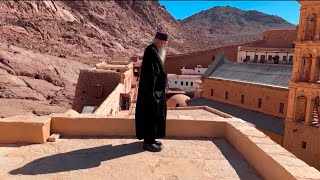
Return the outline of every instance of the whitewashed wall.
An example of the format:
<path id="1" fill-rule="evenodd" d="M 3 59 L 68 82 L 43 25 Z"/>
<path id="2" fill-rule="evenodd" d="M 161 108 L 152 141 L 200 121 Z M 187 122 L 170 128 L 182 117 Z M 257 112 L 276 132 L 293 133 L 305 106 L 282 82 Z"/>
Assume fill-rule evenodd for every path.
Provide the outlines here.
<path id="1" fill-rule="evenodd" d="M 184 75 L 169 75 L 168 77 L 168 81 L 169 89 L 177 88 L 178 89 L 187 92 L 194 91 L 195 89 L 195 82 L 193 81 L 200 79 L 200 75 L 198 76 L 191 76 L 187 77 Z"/>

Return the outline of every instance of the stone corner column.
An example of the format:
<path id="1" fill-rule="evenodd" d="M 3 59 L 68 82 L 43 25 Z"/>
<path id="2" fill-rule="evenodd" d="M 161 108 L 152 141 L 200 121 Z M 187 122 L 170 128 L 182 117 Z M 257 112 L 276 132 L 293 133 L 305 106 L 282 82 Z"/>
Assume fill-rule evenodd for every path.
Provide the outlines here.
<path id="1" fill-rule="evenodd" d="M 312 123 L 313 112 L 314 104 L 314 100 L 307 100 L 307 105 L 306 109 L 305 122 L 306 125 L 311 125 Z"/>
<path id="2" fill-rule="evenodd" d="M 288 101 L 287 108 L 287 112 L 285 120 L 291 122 L 295 121 L 294 120 L 295 109 L 296 107 L 295 108 L 296 96 L 296 89 L 294 88 L 290 88 L 289 90 Z"/>
<path id="3" fill-rule="evenodd" d="M 292 76 L 291 79 L 292 81 L 296 82 L 300 80 L 299 73 L 300 71 L 301 73 L 301 64 L 302 58 L 300 58 L 301 54 L 301 49 L 299 48 L 295 48 L 295 50 L 293 62 Z"/>
<path id="4" fill-rule="evenodd" d="M 309 82 L 311 83 L 315 83 L 316 81 L 316 77 L 317 67 L 318 69 L 317 64 L 317 59 L 316 58 L 312 58 L 312 60 L 311 69 Z"/>

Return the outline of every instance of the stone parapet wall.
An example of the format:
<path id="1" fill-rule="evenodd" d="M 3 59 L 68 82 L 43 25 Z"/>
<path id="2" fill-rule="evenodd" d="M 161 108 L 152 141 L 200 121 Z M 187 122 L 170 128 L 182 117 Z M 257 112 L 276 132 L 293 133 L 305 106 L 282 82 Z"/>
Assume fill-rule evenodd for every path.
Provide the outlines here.
<path id="1" fill-rule="evenodd" d="M 229 141 L 236 150 L 241 153 L 247 162 L 265 179 L 284 179 L 288 180 L 295 179 L 309 179 L 313 180 L 320 179 L 320 172 L 305 163 L 273 141 L 266 135 L 257 129 L 252 125 L 240 119 L 229 116 L 211 108 L 205 107 L 188 107 L 186 108 L 176 108 L 177 111 L 181 110 L 184 112 L 187 110 L 205 110 L 213 115 L 205 116 L 197 116 L 179 115 L 182 113 L 169 114 L 167 121 L 167 138 L 196 138 L 201 137 L 216 138 L 214 137 L 224 138 Z M 50 118 L 45 119 L 37 117 L 33 117 L 28 119 L 23 119 L 23 117 L 17 117 L 9 119 L 5 118 L 0 120 L 0 122 L 12 123 L 12 125 L 20 128 L 18 133 L 27 135 L 25 136 L 19 136 L 21 142 L 36 138 L 42 139 L 45 137 L 40 133 L 46 128 L 46 139 L 49 134 L 58 133 L 65 137 L 77 136 L 78 137 L 89 137 L 124 136 L 135 136 L 135 126 L 134 115 L 101 116 L 93 114 L 79 114 L 69 110 L 68 113 L 54 115 Z M 5 143 L 4 139 L 13 138 L 8 134 L 18 134 L 11 129 L 12 132 L 1 133 L 0 143 Z M 36 123 L 39 128 L 25 130 L 27 123 Z M 0 123 L 0 131 L 8 128 Z M 20 124 L 16 124 L 18 121 Z M 44 143 L 39 141 L 38 143 Z"/>
<path id="2" fill-rule="evenodd" d="M 257 171 L 266 179 L 274 180 L 275 179 L 284 179 L 288 180 L 301 179 L 320 179 L 320 172 L 314 168 L 309 166 L 304 162 L 299 159 L 291 153 L 286 150 L 279 145 L 274 142 L 267 136 L 263 133 L 257 130 L 256 128 L 245 123 L 233 122 L 229 122 L 226 126 L 225 138 L 234 146 Z"/>
<path id="3" fill-rule="evenodd" d="M 51 117 L 47 116 L 40 116 L 42 117 L 34 116 L 15 116 L 11 117 L 5 118 L 0 119 L 0 144 L 26 143 L 45 143 L 49 137 L 50 135 L 50 127 Z"/>

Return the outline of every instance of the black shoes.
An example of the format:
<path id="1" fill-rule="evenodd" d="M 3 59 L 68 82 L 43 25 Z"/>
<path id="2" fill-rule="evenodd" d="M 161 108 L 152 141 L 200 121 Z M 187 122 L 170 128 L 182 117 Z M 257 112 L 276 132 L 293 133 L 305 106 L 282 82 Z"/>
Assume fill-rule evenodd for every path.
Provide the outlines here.
<path id="1" fill-rule="evenodd" d="M 162 147 L 162 143 L 159 141 L 155 141 L 155 144 L 158 146 Z"/>
<path id="2" fill-rule="evenodd" d="M 143 143 L 143 149 L 147 151 L 154 152 L 160 152 L 162 149 L 162 143 L 158 141 L 154 142 L 156 143 L 151 144 Z"/>

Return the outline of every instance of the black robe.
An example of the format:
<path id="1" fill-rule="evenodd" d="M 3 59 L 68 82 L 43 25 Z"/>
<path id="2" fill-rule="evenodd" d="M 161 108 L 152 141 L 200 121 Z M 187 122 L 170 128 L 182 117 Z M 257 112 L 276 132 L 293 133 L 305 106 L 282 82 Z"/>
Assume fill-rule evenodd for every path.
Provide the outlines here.
<path id="1" fill-rule="evenodd" d="M 158 51 L 155 45 L 151 44 L 145 50 L 141 67 L 139 84 L 137 102 L 136 106 L 135 119 L 136 137 L 139 139 L 144 139 L 146 138 L 153 139 L 165 137 L 166 131 L 166 118 L 167 114 L 166 97 L 165 91 L 167 80 L 167 75 L 164 69 L 163 64 L 158 54 Z"/>

